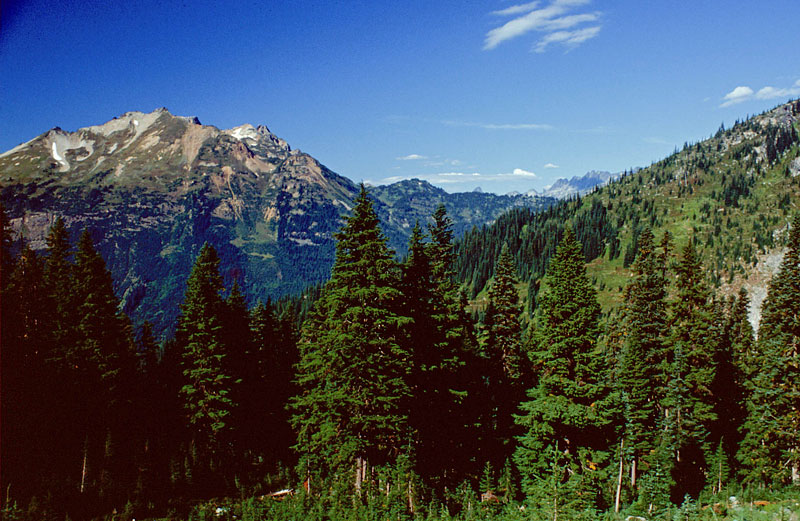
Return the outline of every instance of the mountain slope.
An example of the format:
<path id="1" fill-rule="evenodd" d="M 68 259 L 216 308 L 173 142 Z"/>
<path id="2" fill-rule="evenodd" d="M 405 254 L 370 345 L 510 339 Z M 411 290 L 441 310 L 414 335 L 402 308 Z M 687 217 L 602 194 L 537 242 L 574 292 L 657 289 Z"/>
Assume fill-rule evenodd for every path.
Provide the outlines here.
<path id="1" fill-rule="evenodd" d="M 699 251 L 712 283 L 730 296 L 744 286 L 752 296 L 751 321 L 757 324 L 767 282 L 779 264 L 792 215 L 800 210 L 800 101 L 793 101 L 720 131 L 708 139 L 691 145 L 648 167 L 627 175 L 577 200 L 564 201 L 537 215 L 523 210 L 511 212 L 486 229 L 470 232 L 459 242 L 458 273 L 471 287 L 472 295 L 478 295 L 491 275 L 493 263 L 503 242 L 508 242 L 522 274 L 534 296 L 549 259 L 567 224 L 574 227 L 583 245 L 590 275 L 596 280 L 601 301 L 607 312 L 621 302 L 623 288 L 629 280 L 639 234 L 646 227 L 651 227 L 658 238 L 667 230 L 673 237 L 673 253 L 692 240 Z"/>
<path id="2" fill-rule="evenodd" d="M 174 322 L 191 264 L 205 241 L 218 249 L 226 281 L 238 280 L 252 301 L 297 292 L 328 277 L 335 253 L 334 236 L 358 191 L 354 182 L 333 172 L 309 155 L 293 149 L 264 126 L 244 125 L 226 130 L 201 124 L 196 118 L 176 117 L 163 108 L 150 113 L 129 112 L 104 124 L 67 132 L 57 128 L 0 155 L 0 198 L 16 231 L 36 249 L 44 249 L 47 231 L 58 215 L 64 219 L 73 236 L 88 227 L 110 268 L 125 309 L 137 321 L 149 319 L 161 330 Z M 477 204 L 473 194 L 463 200 L 417 181 L 373 189 L 379 200 L 377 207 L 391 245 L 402 252 L 414 221 L 427 219 L 436 205 L 443 202 L 455 218 L 458 230 L 492 221 L 505 210 L 518 204 L 541 208 L 553 200 L 530 197 L 503 198 L 486 193 Z"/>

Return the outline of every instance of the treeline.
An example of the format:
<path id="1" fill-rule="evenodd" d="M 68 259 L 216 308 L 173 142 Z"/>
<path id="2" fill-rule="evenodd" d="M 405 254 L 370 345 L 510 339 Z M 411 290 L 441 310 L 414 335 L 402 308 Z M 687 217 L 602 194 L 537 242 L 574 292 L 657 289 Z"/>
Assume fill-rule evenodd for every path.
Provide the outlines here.
<path id="1" fill-rule="evenodd" d="M 56 220 L 47 237 L 47 248 L 41 256 L 25 245 L 16 259 L 10 252 L 16 248 L 2 213 L 2 291 L 0 328 L 2 372 L 2 453 L 3 519 L 90 519 L 117 513 L 127 518 L 181 511 L 188 499 L 237 494 L 241 491 L 258 491 L 265 475 L 286 482 L 282 466 L 295 462 L 289 448 L 295 442 L 285 405 L 292 393 L 299 324 L 318 290 L 312 287 L 297 299 L 262 303 L 249 310 L 237 285 L 223 292 L 216 253 L 208 245 L 201 250 L 189 279 L 175 338 L 158 346 L 147 322 L 136 332 L 120 309 L 110 275 L 87 230 L 74 248 L 62 219 Z"/>
<path id="2" fill-rule="evenodd" d="M 603 324 L 596 290 L 586 274 L 585 262 L 611 248 L 615 237 L 601 207 L 593 207 L 583 217 L 588 225 L 519 233 L 549 233 L 550 252 L 533 307 L 520 299 L 518 275 L 531 267 L 519 265 L 512 246 L 501 241 L 480 323 L 467 313 L 467 297 L 459 281 L 450 220 L 441 206 L 425 229 L 414 227 L 406 259 L 397 261 L 380 230 L 371 199 L 362 187 L 351 215 L 337 236 L 337 256 L 328 284 L 293 303 L 247 305 L 237 286 L 224 289 L 214 249 L 204 245 L 191 272 L 174 339 L 157 347 L 145 326 L 135 339 L 128 321 L 118 312 L 108 273 L 85 232 L 73 254 L 62 223 L 55 222 L 44 258 L 26 248 L 16 260 L 6 254 L 10 239 L 4 231 L 2 322 L 2 455 L 3 517 L 11 519 L 83 519 L 115 514 L 115 518 L 218 515 L 255 519 L 595 519 L 605 515 L 642 515 L 649 519 L 702 518 L 698 500 L 800 486 L 800 352 L 800 216 L 791 224 L 788 253 L 769 287 L 757 341 L 747 319 L 747 294 L 725 299 L 713 293 L 691 239 L 677 254 L 669 233 L 657 239 L 647 226 L 637 236 L 633 275 L 624 290 L 624 305 Z M 291 487 L 294 495 L 280 502 L 265 494 Z M 313 299 L 315 305 L 304 320 L 297 318 Z"/>

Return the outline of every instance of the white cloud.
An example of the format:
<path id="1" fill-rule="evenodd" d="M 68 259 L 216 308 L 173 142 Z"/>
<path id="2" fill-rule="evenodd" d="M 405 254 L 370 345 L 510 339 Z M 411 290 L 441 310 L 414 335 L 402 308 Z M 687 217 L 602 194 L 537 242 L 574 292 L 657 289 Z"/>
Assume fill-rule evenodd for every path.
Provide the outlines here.
<path id="1" fill-rule="evenodd" d="M 750 87 L 746 86 L 738 86 L 733 90 L 725 95 L 723 99 L 725 100 L 721 105 L 721 107 L 725 107 L 745 101 L 751 97 L 755 93 Z"/>
<path id="2" fill-rule="evenodd" d="M 526 123 L 508 124 L 486 123 L 466 122 L 460 121 L 446 120 L 441 122 L 447 126 L 470 127 L 475 127 L 490 130 L 549 130 L 553 128 L 552 125 L 539 123 Z"/>
<path id="3" fill-rule="evenodd" d="M 559 165 L 552 163 L 546 163 L 543 167 L 543 168 L 548 169 L 554 169 L 559 168 Z"/>
<path id="4" fill-rule="evenodd" d="M 770 99 L 783 98 L 787 99 L 793 97 L 800 96 L 800 80 L 797 80 L 792 86 L 784 88 L 777 88 L 770 86 L 766 86 L 758 90 L 757 92 L 748 86 L 738 86 L 723 97 L 723 102 L 719 107 L 726 107 L 753 99 L 766 100 Z"/>
<path id="5" fill-rule="evenodd" d="M 800 95 L 800 79 L 792 87 L 786 88 L 776 88 L 769 86 L 764 87 L 758 91 L 755 95 L 756 98 L 761 99 L 788 98 Z"/>
<path id="6" fill-rule="evenodd" d="M 589 13 L 570 13 L 574 8 L 587 4 L 591 0 L 553 0 L 549 5 L 539 8 L 539 2 L 534 2 L 512 6 L 491 14 L 505 16 L 510 15 L 515 17 L 504 24 L 489 31 L 486 35 L 484 43 L 484 50 L 494 49 L 501 43 L 534 31 L 546 33 L 534 48 L 537 52 L 543 52 L 550 43 L 559 43 L 567 46 L 574 47 L 598 35 L 601 25 L 567 31 L 583 23 L 599 21 L 601 13 L 597 12 Z"/>
<path id="7" fill-rule="evenodd" d="M 404 161 L 411 160 L 420 160 L 427 159 L 427 157 L 422 155 L 416 154 L 410 154 L 405 156 L 399 157 L 397 157 L 396 160 Z"/>
<path id="8" fill-rule="evenodd" d="M 474 182 L 488 183 L 508 181 L 519 181 L 525 179 L 533 179 L 537 178 L 536 173 L 519 168 L 515 168 L 510 172 L 496 173 L 466 172 L 459 171 L 441 172 L 430 174 L 417 174 L 405 176 L 393 176 L 382 179 L 380 184 L 388 184 L 396 182 L 403 179 L 415 178 L 425 180 L 435 184 L 454 184 Z"/>
<path id="9" fill-rule="evenodd" d="M 538 6 L 540 2 L 536 1 L 530 3 L 514 5 L 502 10 L 492 12 L 492 14 L 501 16 L 514 15 L 528 12 L 534 10 Z"/>
<path id="10" fill-rule="evenodd" d="M 598 35 L 601 28 L 600 26 L 595 26 L 573 31 L 559 31 L 548 34 L 533 47 L 534 52 L 539 53 L 544 53 L 548 45 L 555 43 L 560 43 L 570 48 L 574 48 L 586 41 Z"/>

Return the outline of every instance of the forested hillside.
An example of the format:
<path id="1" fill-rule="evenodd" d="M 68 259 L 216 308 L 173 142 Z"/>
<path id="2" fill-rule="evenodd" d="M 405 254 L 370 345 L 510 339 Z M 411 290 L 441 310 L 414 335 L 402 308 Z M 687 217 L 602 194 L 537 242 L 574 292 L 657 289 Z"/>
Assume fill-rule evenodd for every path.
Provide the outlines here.
<path id="1" fill-rule="evenodd" d="M 797 209 L 800 199 L 800 149 L 797 129 L 800 118 L 800 102 L 795 101 L 736 124 L 730 129 L 721 128 L 709 139 L 683 147 L 665 159 L 634 173 L 625 172 L 620 179 L 584 197 L 578 197 L 540 213 L 515 208 L 492 225 L 474 229 L 457 243 L 457 270 L 459 278 L 467 283 L 470 297 L 478 295 L 492 275 L 494 262 L 503 244 L 507 243 L 519 266 L 521 279 L 530 283 L 534 296 L 549 259 L 567 226 L 574 228 L 582 245 L 590 276 L 597 281 L 600 300 L 606 312 L 621 302 L 621 289 L 629 278 L 641 231 L 648 226 L 656 233 L 669 232 L 678 248 L 691 240 L 705 263 L 709 281 L 728 295 L 734 295 L 742 286 L 756 293 L 760 304 L 765 286 L 777 263 L 771 255 L 782 252 L 788 238 L 787 228 L 790 212 Z"/>
<path id="2" fill-rule="evenodd" d="M 796 102 L 739 124 L 581 199 L 565 201 L 537 215 L 520 209 L 454 243 L 453 223 L 443 205 L 434 210 L 427 225 L 412 227 L 407 256 L 399 260 L 381 229 L 375 202 L 362 185 L 343 227 L 336 234 L 336 259 L 328 282 L 292 299 L 248 306 L 238 285 L 224 282 L 216 249 L 207 243 L 195 257 L 171 340 L 157 345 L 147 324 L 135 331 L 116 303 L 111 275 L 87 232 L 73 245 L 59 219 L 49 230 L 43 255 L 26 247 L 15 257 L 5 215 L 2 230 L 2 508 L 3 519 L 443 519 L 575 520 L 608 519 L 792 519 L 800 513 L 800 226 L 797 122 L 800 104 Z M 747 318 L 753 262 L 780 249 L 784 253 L 767 285 L 757 332 Z"/>

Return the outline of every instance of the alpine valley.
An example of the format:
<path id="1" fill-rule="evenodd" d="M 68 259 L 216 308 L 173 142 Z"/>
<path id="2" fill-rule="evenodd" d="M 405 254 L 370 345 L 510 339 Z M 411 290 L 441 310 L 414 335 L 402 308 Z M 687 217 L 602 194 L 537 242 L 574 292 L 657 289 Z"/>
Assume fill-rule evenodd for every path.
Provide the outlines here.
<path id="1" fill-rule="evenodd" d="M 124 310 L 136 322 L 149 319 L 160 332 L 175 322 L 192 263 L 205 242 L 214 246 L 222 259 L 221 271 L 229 286 L 236 279 L 251 302 L 293 294 L 327 279 L 336 254 L 333 234 L 339 229 L 358 192 L 357 184 L 333 172 L 308 154 L 295 150 L 263 126 L 244 125 L 227 130 L 201 124 L 197 118 L 174 116 L 163 108 L 150 113 L 129 112 L 106 123 L 69 132 L 55 128 L 0 155 L 0 198 L 10 219 L 12 229 L 35 250 L 45 249 L 45 236 L 57 217 L 62 217 L 74 240 L 84 228 L 90 231 L 111 272 Z M 478 192 L 451 194 L 417 179 L 371 188 L 389 245 L 402 254 L 415 221 L 426 222 L 440 203 L 446 207 L 457 236 L 476 225 L 485 225 L 515 206 L 540 210 L 554 203 L 557 199 L 535 195 L 499 195 Z"/>

